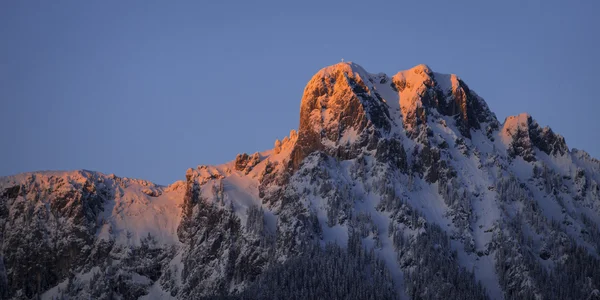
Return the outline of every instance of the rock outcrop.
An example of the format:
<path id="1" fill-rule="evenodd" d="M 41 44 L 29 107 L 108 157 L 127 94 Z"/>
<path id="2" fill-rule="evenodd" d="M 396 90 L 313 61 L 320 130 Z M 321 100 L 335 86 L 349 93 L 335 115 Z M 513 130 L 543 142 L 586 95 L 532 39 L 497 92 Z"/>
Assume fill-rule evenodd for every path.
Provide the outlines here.
<path id="1" fill-rule="evenodd" d="M 508 152 L 511 157 L 519 156 L 529 162 L 536 160 L 534 147 L 547 154 L 553 156 L 562 156 L 569 152 L 569 150 L 563 137 L 555 133 L 548 127 L 541 128 L 539 125 L 530 115 L 524 113 L 519 115 L 507 117 L 502 128 L 502 136 L 509 146 Z"/>
<path id="2" fill-rule="evenodd" d="M 387 107 L 371 83 L 369 74 L 361 67 L 353 63 L 341 63 L 320 70 L 310 81 L 306 87 L 302 99 L 300 111 L 300 123 L 298 133 L 298 140 L 292 153 L 291 164 L 292 169 L 296 170 L 303 159 L 312 152 L 322 150 L 332 153 L 337 152 L 342 156 L 349 158 L 355 158 L 360 148 L 365 147 L 371 149 L 375 147 L 378 139 L 382 134 L 389 133 L 391 127 L 389 113 Z"/>

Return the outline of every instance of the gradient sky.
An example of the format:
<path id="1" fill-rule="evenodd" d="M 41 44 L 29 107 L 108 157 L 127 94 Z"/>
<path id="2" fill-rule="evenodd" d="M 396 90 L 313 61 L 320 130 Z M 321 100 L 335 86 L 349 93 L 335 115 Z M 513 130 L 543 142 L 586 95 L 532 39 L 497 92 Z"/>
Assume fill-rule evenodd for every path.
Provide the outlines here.
<path id="1" fill-rule="evenodd" d="M 22 1 L 0 0 L 0 126 L 3 132 L 0 150 L 0 176 L 35 170 L 60 169 L 88 169 L 130 177 L 145 178 L 165 185 L 184 178 L 186 169 L 201 164 L 218 164 L 232 160 L 237 153 L 265 150 L 298 126 L 300 101 L 305 84 L 322 67 L 336 63 L 342 58 L 356 62 L 372 73 L 383 72 L 391 74 L 424 62 L 437 72 L 457 74 L 486 101 L 502 122 L 507 115 L 529 112 L 541 125 L 548 125 L 565 137 L 569 146 L 586 150 L 595 157 L 600 158 L 600 106 L 596 86 L 600 81 L 600 1 L 339 1 Z"/>

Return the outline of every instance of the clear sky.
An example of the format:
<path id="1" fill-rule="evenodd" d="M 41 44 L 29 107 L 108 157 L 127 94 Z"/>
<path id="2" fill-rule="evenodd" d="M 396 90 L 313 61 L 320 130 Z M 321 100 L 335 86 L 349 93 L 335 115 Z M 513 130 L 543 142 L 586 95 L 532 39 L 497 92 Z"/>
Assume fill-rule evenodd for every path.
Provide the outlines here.
<path id="1" fill-rule="evenodd" d="M 186 169 L 201 164 L 218 164 L 232 160 L 237 153 L 265 150 L 298 126 L 300 101 L 305 84 L 322 67 L 336 63 L 342 58 L 356 62 L 370 72 L 394 73 L 421 63 L 427 64 L 436 72 L 457 74 L 486 101 L 502 122 L 507 115 L 529 112 L 541 125 L 548 125 L 565 137 L 569 146 L 585 150 L 600 159 L 600 107 L 597 86 L 600 82 L 600 1 L 339 1 L 27 1 L 5 0 L 0 2 L 0 125 L 2 132 L 0 151 L 0 176 L 35 170 L 60 169 L 88 169 L 130 177 L 142 178 L 165 184 L 184 178 Z"/>

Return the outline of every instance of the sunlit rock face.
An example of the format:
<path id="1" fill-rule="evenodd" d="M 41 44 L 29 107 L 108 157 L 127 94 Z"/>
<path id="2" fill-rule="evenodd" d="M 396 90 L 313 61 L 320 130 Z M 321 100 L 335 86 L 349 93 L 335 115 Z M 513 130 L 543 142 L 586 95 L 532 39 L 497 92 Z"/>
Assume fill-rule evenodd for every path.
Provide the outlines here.
<path id="1" fill-rule="evenodd" d="M 460 131 L 463 136 L 470 138 L 470 131 L 480 129 L 484 123 L 489 132 L 497 128 L 498 124 L 495 116 L 489 109 L 484 101 L 468 88 L 466 84 L 454 74 L 450 75 L 435 73 L 426 65 L 419 65 L 408 70 L 399 72 L 391 78 L 393 85 L 400 95 L 400 102 L 405 128 L 413 133 L 419 125 L 425 124 L 428 110 L 436 109 L 438 113 L 449 116 L 454 116 Z"/>
<path id="2" fill-rule="evenodd" d="M 498 127 L 498 122 L 483 100 L 470 90 L 466 84 L 455 75 L 436 74 L 427 65 L 419 65 L 406 71 L 402 71 L 393 76 L 391 80 L 384 74 L 369 74 L 360 66 L 352 62 L 337 64 L 320 70 L 307 84 L 301 103 L 299 134 L 298 142 L 293 152 L 291 163 L 292 169 L 297 169 L 299 163 L 311 152 L 321 150 L 347 158 L 356 157 L 358 150 L 365 147 L 369 150 L 374 149 L 378 139 L 383 136 L 389 135 L 394 121 L 391 116 L 389 99 L 383 99 L 377 86 L 389 83 L 397 94 L 393 106 L 400 106 L 402 117 L 397 123 L 402 123 L 413 138 L 418 135 L 419 126 L 427 123 L 428 111 L 435 110 L 440 114 L 454 117 L 462 135 L 470 139 L 470 130 L 477 130 L 484 126 L 488 134 Z"/>
<path id="3" fill-rule="evenodd" d="M 389 133 L 391 127 L 389 113 L 387 107 L 374 88 L 369 75 L 362 67 L 353 63 L 340 63 L 321 70 L 311 79 L 305 89 L 300 108 L 300 122 L 296 147 L 292 153 L 291 167 L 296 170 L 299 164 L 306 156 L 314 151 L 323 150 L 333 153 L 337 151 L 340 156 L 351 158 L 356 156 L 359 148 L 366 147 L 370 149 L 375 148 L 378 138 L 383 133 Z"/>
<path id="4" fill-rule="evenodd" d="M 569 150 L 563 137 L 541 126 L 526 114 L 510 117 L 501 125 L 483 100 L 457 76 L 434 72 L 424 64 L 389 76 L 383 73 L 370 73 L 355 63 L 340 63 L 319 70 L 307 84 L 301 102 L 299 130 L 274 143 L 273 149 L 252 154 L 241 153 L 224 165 L 202 165 L 186 170 L 185 179 L 167 186 L 90 171 L 36 172 L 0 178 L 0 299 L 217 299 L 594 299 L 600 291 L 600 162 L 582 150 Z"/>
<path id="5" fill-rule="evenodd" d="M 508 146 L 508 152 L 511 157 L 519 156 L 529 162 L 536 160 L 535 153 L 536 148 L 540 151 L 552 156 L 561 156 L 566 154 L 569 150 L 563 137 L 555 133 L 548 127 L 543 128 L 529 115 L 524 113 L 516 116 L 509 116 L 505 121 L 501 133 L 502 138 Z"/>
<path id="6" fill-rule="evenodd" d="M 301 161 L 312 151 L 323 151 L 334 153 L 343 158 L 355 158 L 360 148 L 374 149 L 378 139 L 389 134 L 395 121 L 391 115 L 389 101 L 397 101 L 391 106 L 400 106 L 402 118 L 395 123 L 402 123 L 411 138 L 418 136 L 421 124 L 426 127 L 427 117 L 433 113 L 454 117 L 461 134 L 467 138 L 471 138 L 471 131 L 483 128 L 490 137 L 493 131 L 498 128 L 498 122 L 483 100 L 468 88 L 466 84 L 455 75 L 435 74 L 427 65 L 419 65 L 408 70 L 399 72 L 390 79 L 386 74 L 369 74 L 361 67 L 354 63 L 340 63 L 320 70 L 307 84 L 301 103 L 299 134 L 298 141 L 292 155 L 291 168 L 296 169 Z M 394 90 L 396 99 L 384 99 L 378 87 L 387 84 Z"/>

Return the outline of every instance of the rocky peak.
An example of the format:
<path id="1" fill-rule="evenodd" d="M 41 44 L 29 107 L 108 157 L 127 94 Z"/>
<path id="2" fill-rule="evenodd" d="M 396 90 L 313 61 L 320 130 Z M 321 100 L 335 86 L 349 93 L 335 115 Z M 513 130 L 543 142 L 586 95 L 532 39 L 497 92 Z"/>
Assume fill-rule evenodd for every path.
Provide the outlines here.
<path id="1" fill-rule="evenodd" d="M 430 102 L 438 102 L 442 96 L 439 90 L 435 89 L 436 85 L 433 77 L 433 73 L 429 67 L 425 65 L 419 65 L 408 70 L 399 72 L 392 77 L 392 86 L 399 94 L 399 102 L 405 129 L 412 133 L 420 125 L 426 123 L 427 113 L 426 111 L 428 107 L 436 107 L 437 105 Z"/>
<path id="2" fill-rule="evenodd" d="M 496 117 L 489 109 L 484 100 L 471 91 L 465 83 L 456 74 L 447 74 L 435 73 L 426 65 L 421 64 L 405 71 L 400 72 L 393 76 L 393 88 L 398 91 L 399 95 L 404 127 L 411 133 L 417 133 L 416 129 L 427 121 L 427 117 L 432 109 L 443 115 L 454 116 L 462 135 L 470 139 L 470 129 L 480 129 L 483 123 L 488 123 L 487 132 L 490 136 L 492 131 L 498 127 Z"/>
<path id="3" fill-rule="evenodd" d="M 427 131 L 427 117 L 432 116 L 453 116 L 460 134 L 470 139 L 472 130 L 484 129 L 491 140 L 492 134 L 498 127 L 498 121 L 483 99 L 473 92 L 458 76 L 436 73 L 427 65 L 422 64 L 405 71 L 399 72 L 390 78 L 384 73 L 370 74 L 357 64 L 350 62 L 343 62 L 322 69 L 314 75 L 305 88 L 301 104 L 300 121 L 297 141 L 291 154 L 290 167 L 295 170 L 306 156 L 314 151 L 324 151 L 343 159 L 355 158 L 360 148 L 375 149 L 379 138 L 389 134 L 394 124 L 402 124 L 409 137 L 414 139 Z M 391 107 L 399 109 L 400 115 L 395 114 Z"/>
<path id="4" fill-rule="evenodd" d="M 528 162 L 536 160 L 533 147 L 537 147 L 541 151 L 549 155 L 556 156 L 563 155 L 569 151 L 564 138 L 560 135 L 556 134 L 547 126 L 543 128 L 527 113 L 523 113 L 516 116 L 510 116 L 506 118 L 500 133 L 504 143 L 508 145 L 508 153 L 511 157 L 520 156 Z"/>
<path id="5" fill-rule="evenodd" d="M 305 88 L 301 104 L 300 121 L 298 133 L 298 140 L 293 150 L 290 163 L 292 168 L 296 169 L 304 158 L 313 151 L 324 150 L 349 158 L 356 154 L 356 150 L 369 144 L 376 148 L 377 136 L 390 131 L 391 123 L 387 106 L 375 89 L 371 77 L 361 66 L 350 62 L 345 62 L 324 68 L 315 74 Z"/>

